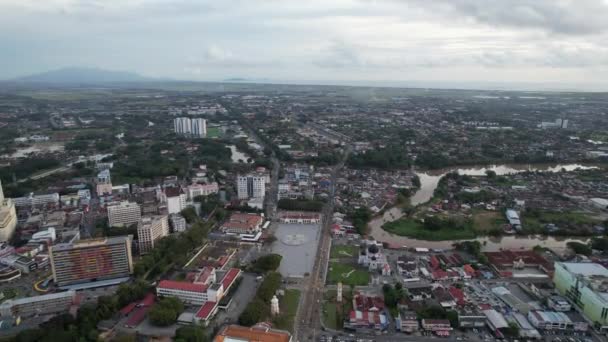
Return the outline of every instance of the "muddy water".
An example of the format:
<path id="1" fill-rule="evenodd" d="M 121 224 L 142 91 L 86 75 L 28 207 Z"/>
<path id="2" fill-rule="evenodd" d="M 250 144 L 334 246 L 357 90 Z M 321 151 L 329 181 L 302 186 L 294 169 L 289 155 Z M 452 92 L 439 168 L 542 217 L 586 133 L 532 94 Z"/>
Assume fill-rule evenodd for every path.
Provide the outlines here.
<path id="1" fill-rule="evenodd" d="M 580 168 L 587 169 L 594 167 L 578 164 L 562 164 L 558 165 L 501 165 L 459 168 L 451 168 L 433 171 L 417 173 L 421 183 L 421 187 L 410 199 L 413 206 L 425 203 L 431 199 L 440 179 L 447 173 L 457 171 L 460 175 L 483 176 L 489 170 L 495 171 L 497 175 L 503 175 L 529 171 L 536 171 L 557 172 L 563 169 L 570 171 Z M 489 251 L 502 249 L 528 249 L 538 245 L 549 248 L 564 248 L 568 241 L 587 241 L 587 238 L 548 237 L 539 235 L 537 236 L 526 236 L 482 237 L 475 239 L 484 244 L 484 249 Z M 369 223 L 370 233 L 376 240 L 411 247 L 422 247 L 442 249 L 451 248 L 455 241 L 451 240 L 445 241 L 436 241 L 418 240 L 392 234 L 381 229 L 383 224 L 397 220 L 403 216 L 401 209 L 397 208 L 391 208 L 385 212 L 383 216 L 376 217 Z"/>

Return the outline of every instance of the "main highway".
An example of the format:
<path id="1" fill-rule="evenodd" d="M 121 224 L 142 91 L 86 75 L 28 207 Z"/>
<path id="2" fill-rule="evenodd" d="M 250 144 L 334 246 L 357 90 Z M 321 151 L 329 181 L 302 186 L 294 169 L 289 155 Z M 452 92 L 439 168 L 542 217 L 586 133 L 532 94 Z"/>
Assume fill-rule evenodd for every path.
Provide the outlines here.
<path id="1" fill-rule="evenodd" d="M 302 296 L 303 297 L 298 308 L 294 325 L 294 339 L 297 341 L 316 340 L 318 334 L 321 329 L 321 304 L 323 297 L 326 272 L 329 256 L 331 241 L 330 227 L 332 223 L 332 219 L 335 202 L 335 186 L 337 178 L 347 159 L 350 152 L 350 147 L 347 147 L 339 163 L 334 166 L 331 173 L 331 181 L 328 201 L 324 207 L 322 212 L 323 216 L 319 243 L 313 268 L 309 277 L 304 280 Z"/>

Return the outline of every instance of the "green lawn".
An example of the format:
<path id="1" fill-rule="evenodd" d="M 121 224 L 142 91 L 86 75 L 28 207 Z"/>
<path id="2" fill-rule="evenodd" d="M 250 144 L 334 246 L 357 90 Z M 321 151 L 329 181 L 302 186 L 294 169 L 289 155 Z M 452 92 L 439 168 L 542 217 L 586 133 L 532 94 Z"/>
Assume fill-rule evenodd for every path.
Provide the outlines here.
<path id="1" fill-rule="evenodd" d="M 336 290 L 330 290 L 325 293 L 322 309 L 324 327 L 336 330 L 342 329 L 343 325 L 343 318 L 347 317 L 352 309 L 352 295 L 349 288 L 345 287 L 343 290 L 343 300 L 340 306 L 336 301 Z M 338 309 L 341 309 L 342 314 L 338 313 Z"/>
<path id="2" fill-rule="evenodd" d="M 353 285 L 354 286 L 363 286 L 368 285 L 370 280 L 370 276 L 368 271 L 351 265 L 335 262 L 330 262 L 328 274 L 328 284 L 336 284 L 341 281 L 345 286 Z"/>
<path id="3" fill-rule="evenodd" d="M 382 227 L 384 230 L 397 235 L 410 237 L 415 239 L 437 241 L 448 240 L 471 239 L 476 237 L 477 235 L 471 226 L 464 229 L 456 229 L 444 228 L 437 230 L 429 230 L 424 228 L 421 222 L 408 218 L 402 219 L 393 222 L 387 223 Z"/>
<path id="4" fill-rule="evenodd" d="M 523 213 L 522 220 L 522 225 L 525 231 L 531 233 L 544 233 L 546 224 L 551 223 L 555 224 L 562 229 L 573 231 L 574 233 L 580 228 L 585 226 L 590 227 L 601 222 L 598 220 L 583 213 L 571 212 L 555 212 L 539 211 L 533 213 L 527 212 Z"/>
<path id="5" fill-rule="evenodd" d="M 353 258 L 358 256 L 359 248 L 360 247 L 349 245 L 332 245 L 330 256 L 332 259 L 341 258 Z"/>
<path id="6" fill-rule="evenodd" d="M 337 307 L 335 303 L 325 302 L 324 302 L 322 307 L 323 313 L 323 319 L 324 325 L 328 328 L 335 330 L 339 328 L 337 320 Z"/>
<path id="7" fill-rule="evenodd" d="M 502 226 L 508 223 L 503 213 L 496 211 L 473 211 L 473 227 L 476 232 L 485 233 L 491 232 L 497 230 L 501 230 Z"/>
<path id="8" fill-rule="evenodd" d="M 277 328 L 293 332 L 293 326 L 295 317 L 299 304 L 301 294 L 300 290 L 294 289 L 287 289 L 284 296 L 280 300 L 280 318 L 276 318 L 274 322 Z"/>
<path id="9" fill-rule="evenodd" d="M 2 293 L 4 297 L 1 300 L 0 298 L 0 302 L 2 302 L 6 300 L 11 299 L 16 297 L 18 293 L 16 289 L 12 288 L 7 288 L 3 290 Z"/>
<path id="10" fill-rule="evenodd" d="M 221 132 L 219 128 L 217 127 L 208 127 L 207 130 L 207 138 L 219 138 L 221 134 Z"/>

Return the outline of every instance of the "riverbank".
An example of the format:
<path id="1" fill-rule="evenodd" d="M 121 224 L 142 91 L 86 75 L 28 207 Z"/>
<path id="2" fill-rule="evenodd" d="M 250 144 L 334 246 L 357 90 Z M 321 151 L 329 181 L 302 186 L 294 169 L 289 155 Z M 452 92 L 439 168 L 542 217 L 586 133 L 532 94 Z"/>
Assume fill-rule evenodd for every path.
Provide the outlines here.
<path id="1" fill-rule="evenodd" d="M 435 241 L 472 239 L 476 237 L 476 233 L 473 229 L 472 224 L 465 224 L 457 228 L 449 226 L 431 230 L 426 228 L 422 222 L 411 218 L 404 218 L 384 224 L 382 229 L 390 233 L 402 236 L 409 237 L 421 240 Z"/>
<path id="2" fill-rule="evenodd" d="M 397 206 L 384 211 L 381 215 L 375 217 L 368 224 L 370 235 L 378 241 L 412 247 L 423 247 L 441 249 L 452 248 L 453 243 L 460 241 L 478 240 L 484 246 L 484 250 L 517 249 L 523 248 L 528 249 L 538 245 L 547 248 L 566 248 L 566 243 L 572 241 L 585 242 L 589 241 L 589 237 L 557 237 L 538 235 L 493 237 L 489 236 L 481 236 L 473 230 L 473 236 L 470 231 L 453 233 L 448 230 L 440 233 L 428 232 L 421 232 L 420 226 L 412 223 L 409 217 L 403 221 L 397 221 L 404 217 L 404 211 Z M 445 175 L 451 172 L 457 172 L 464 175 L 479 176 L 485 176 L 487 171 L 493 171 L 498 175 L 504 175 L 530 171 L 558 172 L 562 170 L 571 171 L 578 169 L 590 169 L 596 166 L 578 164 L 554 165 L 531 165 L 496 165 L 465 168 L 452 168 L 416 173 L 420 180 L 420 188 L 410 199 L 412 206 L 419 207 L 431 199 L 440 179 Z"/>

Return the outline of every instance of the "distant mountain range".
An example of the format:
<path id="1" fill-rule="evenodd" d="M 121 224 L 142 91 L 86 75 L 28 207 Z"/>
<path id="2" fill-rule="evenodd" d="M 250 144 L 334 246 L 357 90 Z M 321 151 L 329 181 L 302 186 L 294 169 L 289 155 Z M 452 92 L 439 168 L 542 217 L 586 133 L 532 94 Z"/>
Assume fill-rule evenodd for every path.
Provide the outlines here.
<path id="1" fill-rule="evenodd" d="M 132 72 L 114 71 L 106 70 L 95 68 L 74 68 L 64 68 L 13 79 L 14 82 L 37 83 L 73 84 L 92 84 L 115 83 L 144 82 L 153 80 Z"/>

